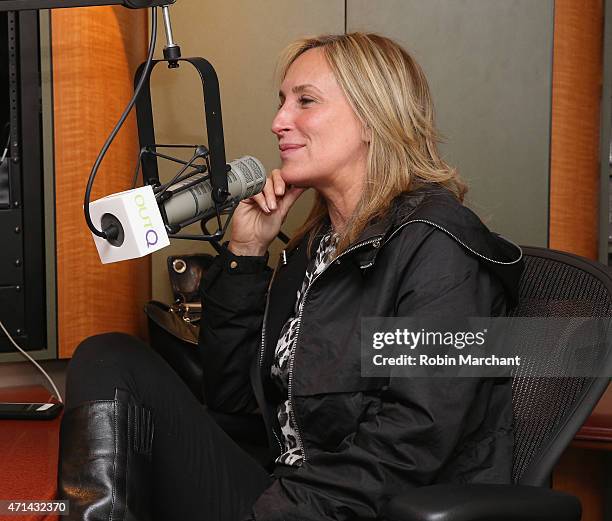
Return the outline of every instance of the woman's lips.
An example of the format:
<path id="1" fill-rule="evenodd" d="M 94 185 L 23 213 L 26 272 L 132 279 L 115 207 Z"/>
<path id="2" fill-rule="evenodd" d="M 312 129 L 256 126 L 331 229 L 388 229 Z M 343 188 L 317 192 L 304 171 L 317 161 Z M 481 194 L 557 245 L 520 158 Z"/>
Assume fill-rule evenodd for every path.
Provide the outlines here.
<path id="1" fill-rule="evenodd" d="M 304 145 L 296 144 L 282 144 L 284 145 L 279 145 L 280 155 L 283 159 L 290 156 L 292 154 L 296 151 L 304 147 Z"/>

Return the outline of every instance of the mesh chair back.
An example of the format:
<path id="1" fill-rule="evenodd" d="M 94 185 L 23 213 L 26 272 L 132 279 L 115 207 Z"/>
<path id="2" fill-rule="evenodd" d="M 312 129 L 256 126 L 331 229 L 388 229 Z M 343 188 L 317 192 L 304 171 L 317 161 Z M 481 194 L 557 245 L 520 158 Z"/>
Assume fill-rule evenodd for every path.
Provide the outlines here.
<path id="1" fill-rule="evenodd" d="M 555 463 L 588 416 L 607 386 L 608 378 L 566 377 L 535 377 L 529 374 L 530 368 L 520 369 L 513 381 L 513 405 L 515 428 L 515 439 L 513 469 L 513 482 L 527 485 L 541 486 L 546 484 Z M 601 264 L 569 254 L 546 249 L 524 247 L 525 270 L 521 279 L 519 304 L 509 315 L 519 317 L 612 317 L 612 278 L 608 269 Z M 581 357 L 595 358 L 609 355 L 596 352 L 597 348 L 592 346 L 566 346 L 558 344 L 541 346 L 549 353 L 562 356 L 559 350 L 581 348 Z"/>

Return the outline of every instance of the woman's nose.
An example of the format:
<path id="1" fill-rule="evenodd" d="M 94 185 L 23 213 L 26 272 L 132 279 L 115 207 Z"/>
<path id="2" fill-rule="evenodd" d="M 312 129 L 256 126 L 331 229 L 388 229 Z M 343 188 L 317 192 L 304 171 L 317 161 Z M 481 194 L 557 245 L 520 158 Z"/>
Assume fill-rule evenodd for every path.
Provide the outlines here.
<path id="1" fill-rule="evenodd" d="M 287 131 L 291 129 L 291 117 L 288 109 L 283 105 L 278 110 L 272 122 L 271 131 L 278 136 Z"/>

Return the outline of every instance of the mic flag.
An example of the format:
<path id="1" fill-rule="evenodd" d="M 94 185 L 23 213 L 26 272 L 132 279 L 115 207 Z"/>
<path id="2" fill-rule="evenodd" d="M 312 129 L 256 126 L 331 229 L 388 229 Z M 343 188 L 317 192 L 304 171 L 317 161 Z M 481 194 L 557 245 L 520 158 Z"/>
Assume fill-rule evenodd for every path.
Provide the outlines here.
<path id="1" fill-rule="evenodd" d="M 138 188 L 110 195 L 90 203 L 90 209 L 92 221 L 99 229 L 104 229 L 110 226 L 116 226 L 119 232 L 116 238 L 109 241 L 92 233 L 93 237 L 101 262 L 105 264 L 144 256 L 163 248 L 170 244 L 163 220 L 151 186 L 144 186 Z"/>

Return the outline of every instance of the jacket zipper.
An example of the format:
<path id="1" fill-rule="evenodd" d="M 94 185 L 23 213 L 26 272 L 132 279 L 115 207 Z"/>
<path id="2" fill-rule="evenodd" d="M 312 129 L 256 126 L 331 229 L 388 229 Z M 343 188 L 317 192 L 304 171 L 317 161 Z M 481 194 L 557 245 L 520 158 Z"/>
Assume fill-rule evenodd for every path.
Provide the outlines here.
<path id="1" fill-rule="evenodd" d="M 411 223 L 420 222 L 428 224 L 442 231 L 448 235 L 470 252 L 479 257 L 493 263 L 503 265 L 511 265 L 520 261 L 523 257 L 523 253 L 521 248 L 509 239 L 503 238 L 505 241 L 511 244 L 520 252 L 518 258 L 510 262 L 499 261 L 485 256 L 474 250 L 466 244 L 455 235 L 454 234 L 438 224 L 428 220 L 422 219 L 414 219 L 401 224 L 396 230 L 395 229 L 387 239 L 384 244 L 390 241 L 392 237 L 398 233 L 402 228 Z"/>
<path id="2" fill-rule="evenodd" d="M 293 367 L 301 328 L 303 311 L 310 288 L 314 285 L 315 281 L 334 263 L 338 263 L 339 259 L 345 255 L 356 249 L 369 244 L 376 243 L 380 244 L 381 239 L 378 236 L 377 238 L 368 240 L 358 244 L 346 250 L 330 263 L 311 281 L 310 285 L 306 288 L 298 314 L 298 321 L 295 338 L 290 354 L 288 388 L 288 398 L 291 405 L 291 412 L 293 416 L 296 429 L 296 436 L 302 449 L 302 456 L 304 464 L 307 460 L 306 451 L 300 432 L 298 423 L 295 404 L 293 400 Z"/>
<path id="3" fill-rule="evenodd" d="M 270 293 L 270 289 L 275 278 L 278 270 L 278 264 L 272 277 L 268 290 L 266 297 L 266 302 L 262 325 L 261 343 L 260 348 L 259 358 L 259 362 L 260 374 L 263 364 L 265 348 L 265 332 L 266 322 L 268 311 L 269 297 Z M 275 429 L 274 430 L 274 425 L 271 425 L 271 429 L 273 433 L 279 447 L 281 454 L 282 454 L 284 449 Z"/>

